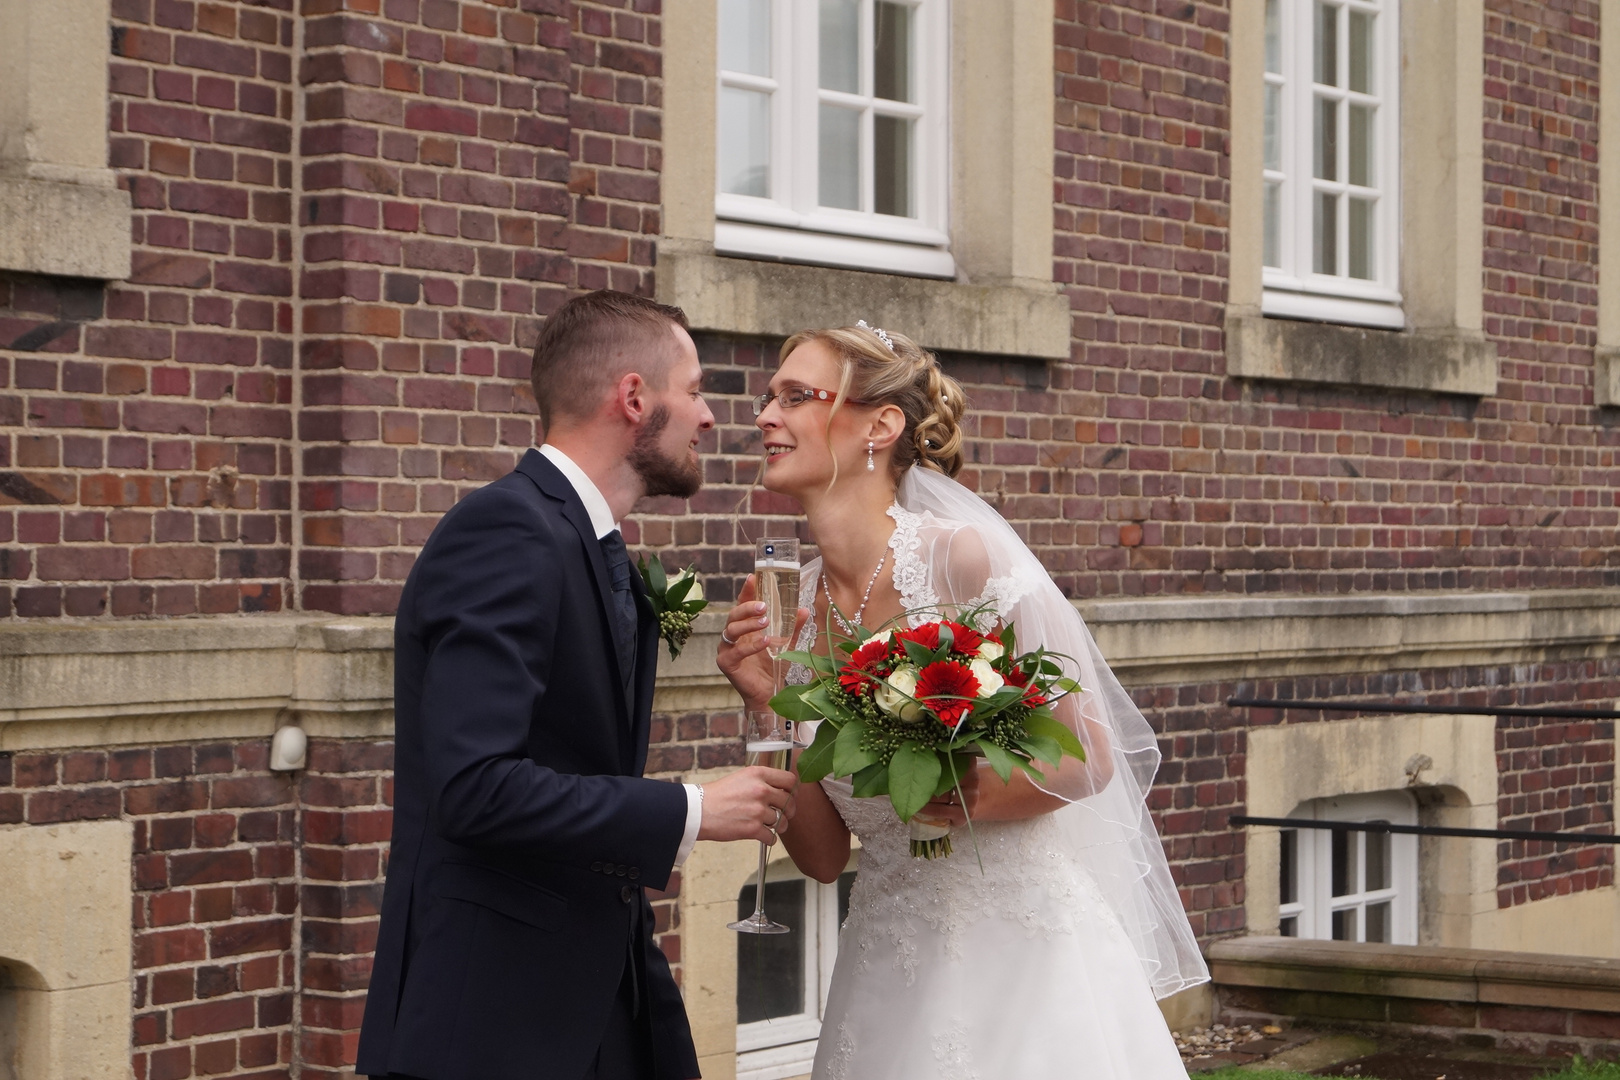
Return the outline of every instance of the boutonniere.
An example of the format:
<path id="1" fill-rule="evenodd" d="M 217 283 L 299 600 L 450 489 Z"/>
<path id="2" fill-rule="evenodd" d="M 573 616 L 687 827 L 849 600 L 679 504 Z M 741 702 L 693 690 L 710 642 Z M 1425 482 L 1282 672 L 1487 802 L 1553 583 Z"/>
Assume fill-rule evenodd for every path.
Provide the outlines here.
<path id="1" fill-rule="evenodd" d="M 668 647 L 673 661 L 691 635 L 695 618 L 707 605 L 702 586 L 692 565 L 672 576 L 668 575 L 660 560 L 654 559 L 650 561 L 644 558 L 637 563 L 646 584 L 653 609 L 658 621 L 660 634 Z"/>

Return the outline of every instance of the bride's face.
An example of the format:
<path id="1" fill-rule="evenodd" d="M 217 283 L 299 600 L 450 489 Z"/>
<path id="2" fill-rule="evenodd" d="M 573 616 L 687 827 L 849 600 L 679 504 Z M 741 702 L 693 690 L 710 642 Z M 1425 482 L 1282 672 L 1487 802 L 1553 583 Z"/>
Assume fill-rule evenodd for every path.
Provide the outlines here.
<path id="1" fill-rule="evenodd" d="M 856 429 L 871 418 L 860 415 L 866 410 L 847 402 L 833 414 L 831 401 L 798 392 L 805 390 L 826 390 L 829 396 L 836 392 L 841 376 L 841 365 L 829 347 L 818 341 L 807 341 L 788 355 L 769 384 L 772 399 L 754 422 L 762 430 L 766 464 L 763 485 L 767 490 L 796 497 L 807 491 L 824 490 L 833 479 L 835 455 L 840 475 L 851 475 L 850 470 L 864 467 L 864 446 Z M 791 407 L 783 408 L 783 395 L 805 399 Z"/>

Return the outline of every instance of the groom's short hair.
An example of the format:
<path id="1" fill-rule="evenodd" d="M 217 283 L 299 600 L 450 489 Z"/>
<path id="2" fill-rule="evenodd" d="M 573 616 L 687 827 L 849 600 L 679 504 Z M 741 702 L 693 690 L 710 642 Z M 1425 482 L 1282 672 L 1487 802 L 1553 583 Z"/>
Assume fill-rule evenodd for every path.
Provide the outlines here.
<path id="1" fill-rule="evenodd" d="M 639 373 L 649 385 L 664 387 L 677 352 L 671 326 L 689 327 L 684 310 L 623 292 L 599 290 L 569 300 L 545 320 L 536 342 L 530 381 L 543 428 L 549 429 L 555 414 L 581 418 L 595 414 L 606 394 L 628 373 Z"/>

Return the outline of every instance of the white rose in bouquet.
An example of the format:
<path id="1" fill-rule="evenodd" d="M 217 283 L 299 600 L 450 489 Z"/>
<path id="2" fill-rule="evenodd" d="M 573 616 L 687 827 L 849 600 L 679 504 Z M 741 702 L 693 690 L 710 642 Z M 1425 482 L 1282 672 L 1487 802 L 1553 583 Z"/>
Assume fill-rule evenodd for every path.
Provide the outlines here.
<path id="1" fill-rule="evenodd" d="M 907 722 L 913 722 L 922 715 L 922 708 L 914 700 L 917 682 L 917 669 L 911 665 L 901 665 L 894 670 L 885 681 L 877 686 L 873 695 L 874 703 L 885 712 Z"/>
<path id="2" fill-rule="evenodd" d="M 1004 686 L 1004 678 L 992 668 L 988 660 L 981 658 L 970 662 L 969 667 L 979 684 L 978 697 L 983 698 L 990 697 Z"/>
<path id="3" fill-rule="evenodd" d="M 1004 656 L 1005 652 L 1004 645 L 987 637 L 977 649 L 977 656 L 983 660 L 992 662 Z"/>

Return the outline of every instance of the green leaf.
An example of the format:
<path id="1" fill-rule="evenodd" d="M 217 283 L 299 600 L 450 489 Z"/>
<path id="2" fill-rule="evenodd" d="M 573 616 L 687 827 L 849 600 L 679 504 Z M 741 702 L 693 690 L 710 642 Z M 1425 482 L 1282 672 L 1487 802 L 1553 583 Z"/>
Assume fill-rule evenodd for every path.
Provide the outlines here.
<path id="1" fill-rule="evenodd" d="M 834 724 L 824 722 L 818 728 L 810 746 L 800 754 L 797 765 L 799 775 L 802 781 L 808 783 L 816 783 L 830 774 L 833 767 L 834 746 L 838 733 Z"/>
<path id="2" fill-rule="evenodd" d="M 852 794 L 859 798 L 874 797 L 888 794 L 890 779 L 889 767 L 880 762 L 866 767 L 852 778 Z"/>
<path id="3" fill-rule="evenodd" d="M 940 757 L 937 752 L 923 748 L 914 742 L 907 741 L 896 750 L 889 764 L 889 795 L 897 814 L 902 821 L 907 821 L 931 799 L 941 771 Z"/>
<path id="4" fill-rule="evenodd" d="M 781 653 L 780 660 L 790 663 L 796 663 L 808 667 L 814 662 L 816 656 L 810 652 L 799 650 L 788 650 Z"/>
<path id="5" fill-rule="evenodd" d="M 1018 740 L 1020 746 L 1033 757 L 1055 766 L 1061 765 L 1062 751 L 1060 744 L 1054 739 L 1047 736 L 1030 734 L 1027 738 Z"/>
<path id="6" fill-rule="evenodd" d="M 652 592 L 656 594 L 662 594 L 668 589 L 667 573 L 660 559 L 655 558 L 649 561 L 646 566 L 646 575 Z"/>
<path id="7" fill-rule="evenodd" d="M 1008 622 L 1000 632 L 999 636 L 1005 649 L 1005 656 L 1016 656 L 1017 654 L 1014 626 L 1013 622 Z"/>
<path id="8" fill-rule="evenodd" d="M 833 771 L 835 776 L 841 777 L 854 774 L 880 760 L 878 755 L 872 751 L 862 748 L 861 741 L 866 734 L 866 725 L 857 720 L 853 720 L 841 726 L 834 748 Z"/>
<path id="9" fill-rule="evenodd" d="M 687 614 L 695 615 L 701 613 L 708 605 L 708 601 L 700 599 L 695 599 L 686 601 L 680 605 L 680 610 Z"/>
<path id="10" fill-rule="evenodd" d="M 1009 755 L 1015 765 L 1039 784 L 1045 784 L 1045 776 L 1041 771 L 1034 767 L 1032 763 L 1015 755 Z"/>
<path id="11" fill-rule="evenodd" d="M 770 699 L 769 706 L 778 716 L 797 722 L 810 721 L 822 719 L 823 715 L 803 700 L 806 692 L 812 688 L 809 684 L 785 688 Z"/>
<path id="12" fill-rule="evenodd" d="M 1074 693 L 1082 691 L 1083 687 L 1075 680 L 1067 678 L 1059 679 L 1055 684 L 1056 688 L 1065 693 Z"/>
<path id="13" fill-rule="evenodd" d="M 933 662 L 935 658 L 934 652 L 909 639 L 902 639 L 902 645 L 910 661 L 920 669 Z"/>
<path id="14" fill-rule="evenodd" d="M 936 783 L 932 797 L 937 797 L 955 789 L 963 777 L 975 767 L 973 755 L 957 753 L 942 758 L 942 762 L 939 779 Z"/>
<path id="15" fill-rule="evenodd" d="M 1026 732 L 1033 737 L 1044 737 L 1055 741 L 1063 752 L 1082 761 L 1086 760 L 1084 747 L 1073 731 L 1050 715 L 1041 711 L 1031 713 L 1025 720 L 1024 725 Z"/>
<path id="16" fill-rule="evenodd" d="M 1011 772 L 1015 762 L 1014 756 L 1000 746 L 988 740 L 983 740 L 979 744 L 981 750 L 992 768 L 1004 783 L 1010 781 Z"/>
<path id="17" fill-rule="evenodd" d="M 666 602 L 672 606 L 683 601 L 696 581 L 695 576 L 688 576 L 681 579 L 668 589 L 665 595 Z"/>
<path id="18" fill-rule="evenodd" d="M 858 719 L 854 715 L 833 701 L 825 683 L 815 683 L 804 693 L 803 700 L 806 705 L 817 710 L 821 715 L 844 723 Z"/>

